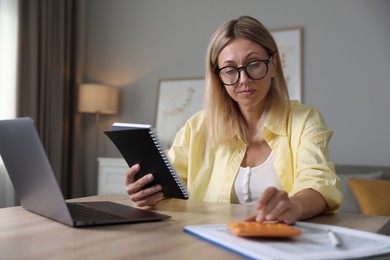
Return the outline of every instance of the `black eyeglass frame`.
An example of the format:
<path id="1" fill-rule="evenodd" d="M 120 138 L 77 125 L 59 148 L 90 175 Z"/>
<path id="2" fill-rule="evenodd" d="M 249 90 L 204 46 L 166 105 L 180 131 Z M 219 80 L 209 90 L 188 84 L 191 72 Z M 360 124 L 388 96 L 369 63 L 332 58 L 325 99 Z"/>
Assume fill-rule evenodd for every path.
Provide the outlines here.
<path id="1" fill-rule="evenodd" d="M 219 80 L 226 86 L 232 86 L 236 84 L 240 79 L 241 75 L 241 71 L 244 70 L 246 74 L 250 79 L 255 80 L 260 80 L 264 78 L 268 73 L 268 66 L 271 61 L 272 61 L 273 57 L 273 55 L 271 55 L 271 56 L 268 60 L 264 60 L 258 59 L 260 60 L 254 60 L 243 66 L 239 67 L 230 66 L 225 66 L 221 68 L 216 67 L 214 71 L 214 73 L 218 75 Z M 263 77 L 257 78 L 253 78 L 247 71 L 247 67 L 254 62 L 261 62 L 265 63 L 266 67 L 266 72 Z M 231 68 L 236 70 L 237 72 L 238 70 L 238 76 L 236 82 L 229 84 L 224 83 L 220 75 L 220 71 L 226 68 Z"/>

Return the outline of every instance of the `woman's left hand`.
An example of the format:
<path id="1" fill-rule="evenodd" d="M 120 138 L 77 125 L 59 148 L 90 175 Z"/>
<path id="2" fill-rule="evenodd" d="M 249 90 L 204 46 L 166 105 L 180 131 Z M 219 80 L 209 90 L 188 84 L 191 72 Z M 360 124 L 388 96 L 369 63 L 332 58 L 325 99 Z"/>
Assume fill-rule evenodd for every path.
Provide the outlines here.
<path id="1" fill-rule="evenodd" d="M 256 202 L 255 207 L 257 211 L 256 215 L 252 217 L 247 219 L 246 221 L 258 221 L 256 222 L 271 221 L 284 222 L 288 224 L 291 224 L 295 222 L 300 218 L 302 209 L 300 205 L 292 200 L 288 195 L 287 192 L 279 190 L 274 187 L 268 187 L 262 194 Z"/>

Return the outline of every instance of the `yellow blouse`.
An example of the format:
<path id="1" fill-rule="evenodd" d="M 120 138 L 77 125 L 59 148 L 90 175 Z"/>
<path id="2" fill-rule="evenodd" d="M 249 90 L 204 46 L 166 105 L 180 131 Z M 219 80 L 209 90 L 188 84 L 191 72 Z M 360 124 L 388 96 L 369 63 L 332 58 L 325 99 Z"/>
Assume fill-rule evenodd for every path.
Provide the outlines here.
<path id="1" fill-rule="evenodd" d="M 340 206 L 343 196 L 340 191 L 340 180 L 335 173 L 334 166 L 328 159 L 328 143 L 333 132 L 328 129 L 322 116 L 318 110 L 292 100 L 289 113 L 282 116 L 282 120 L 272 120 L 272 116 L 268 116 L 264 126 L 263 135 L 266 141 L 276 155 L 274 166 L 284 189 L 291 196 L 302 190 L 310 188 L 319 192 L 327 202 L 328 212 L 333 212 Z M 180 175 L 190 192 L 190 199 L 222 203 L 231 203 L 231 195 L 235 179 L 246 150 L 246 145 L 243 140 L 237 138 L 235 146 L 222 146 L 212 149 L 206 147 L 204 113 L 200 111 L 188 120 L 182 129 L 178 132 L 171 148 L 168 152 L 168 156 L 173 165 Z"/>

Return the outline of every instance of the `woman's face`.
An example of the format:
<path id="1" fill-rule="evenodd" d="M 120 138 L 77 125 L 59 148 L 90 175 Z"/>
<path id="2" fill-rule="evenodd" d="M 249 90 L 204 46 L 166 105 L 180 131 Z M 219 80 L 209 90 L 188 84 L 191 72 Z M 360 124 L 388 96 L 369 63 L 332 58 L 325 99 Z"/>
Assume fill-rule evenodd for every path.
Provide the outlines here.
<path id="1" fill-rule="evenodd" d="M 240 70 L 239 80 L 233 85 L 229 86 L 225 85 L 226 90 L 232 99 L 237 102 L 241 110 L 249 110 L 262 111 L 265 103 L 265 98 L 270 88 L 272 76 L 274 77 L 276 70 L 275 58 L 268 65 L 268 71 L 264 78 L 257 80 L 251 79 L 244 70 Z M 269 56 L 262 46 L 254 42 L 241 38 L 236 38 L 223 48 L 218 57 L 218 67 L 222 68 L 227 66 L 231 66 L 236 68 L 247 65 L 249 63 L 256 60 L 269 60 Z M 248 67 L 248 71 L 252 68 Z M 226 74 L 230 73 L 228 70 Z"/>

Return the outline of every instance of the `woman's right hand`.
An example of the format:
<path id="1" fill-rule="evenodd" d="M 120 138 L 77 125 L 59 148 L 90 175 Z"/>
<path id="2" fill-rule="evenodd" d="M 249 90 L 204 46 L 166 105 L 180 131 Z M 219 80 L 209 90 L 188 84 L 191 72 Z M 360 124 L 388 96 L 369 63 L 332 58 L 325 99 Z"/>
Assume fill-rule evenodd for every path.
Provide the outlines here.
<path id="1" fill-rule="evenodd" d="M 151 182 L 154 178 L 153 174 L 148 174 L 137 180 L 134 179 L 136 174 L 140 169 L 140 164 L 136 164 L 129 168 L 126 174 L 125 184 L 126 186 L 126 192 L 128 193 L 130 200 L 134 202 L 136 205 L 141 207 L 146 206 L 151 206 L 155 205 L 159 201 L 164 200 L 164 195 L 162 191 L 162 186 L 158 184 L 148 188 L 144 188 L 145 185 Z"/>

